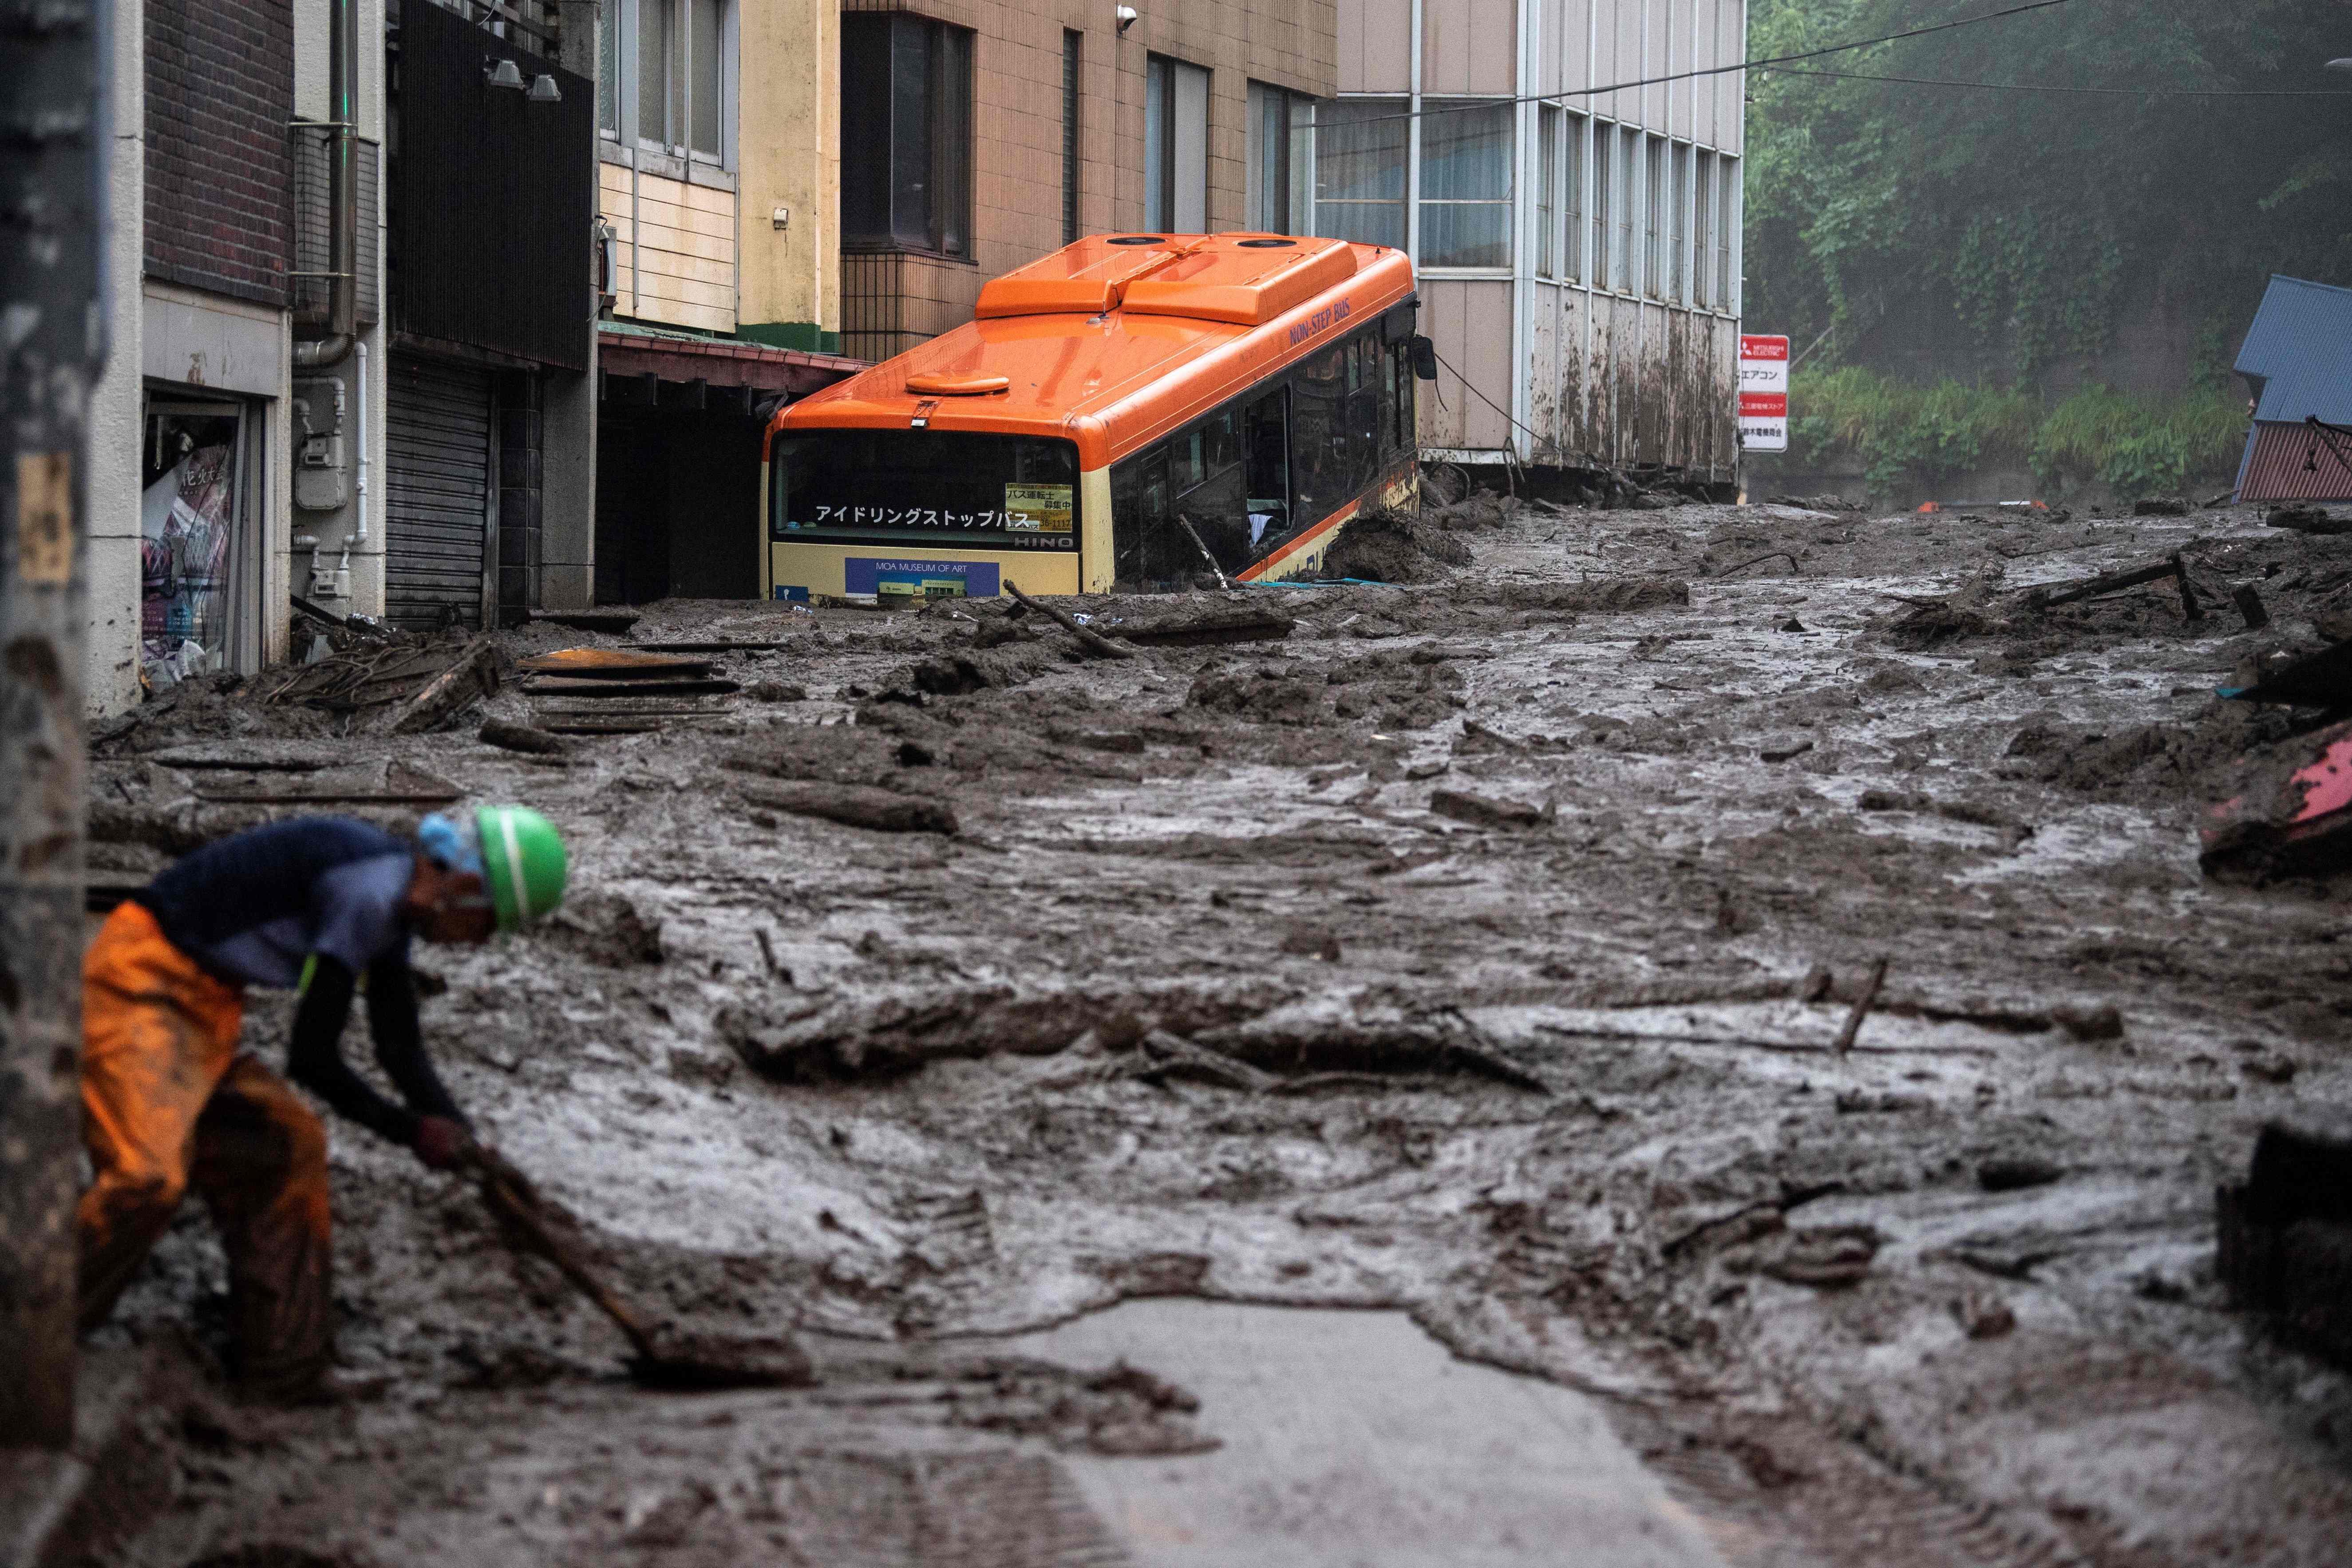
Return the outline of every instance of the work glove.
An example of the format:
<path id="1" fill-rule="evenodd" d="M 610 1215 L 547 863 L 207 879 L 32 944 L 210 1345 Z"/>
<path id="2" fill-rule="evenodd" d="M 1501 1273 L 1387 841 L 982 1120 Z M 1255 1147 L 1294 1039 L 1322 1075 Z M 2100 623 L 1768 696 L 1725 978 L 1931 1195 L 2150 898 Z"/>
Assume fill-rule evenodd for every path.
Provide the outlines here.
<path id="1" fill-rule="evenodd" d="M 413 1147 L 420 1161 L 431 1169 L 447 1171 L 459 1168 L 472 1137 L 462 1124 L 449 1118 L 427 1115 L 419 1120 Z"/>

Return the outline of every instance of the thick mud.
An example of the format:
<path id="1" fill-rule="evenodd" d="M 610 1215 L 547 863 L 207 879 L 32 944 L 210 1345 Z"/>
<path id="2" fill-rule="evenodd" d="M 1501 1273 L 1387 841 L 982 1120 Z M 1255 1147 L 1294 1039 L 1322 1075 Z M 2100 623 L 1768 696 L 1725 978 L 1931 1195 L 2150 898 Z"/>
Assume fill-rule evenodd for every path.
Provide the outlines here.
<path id="1" fill-rule="evenodd" d="M 1403 1310 L 1460 1355 L 1583 1390 L 1733 1563 L 2336 1563 L 2351 1506 L 2352 1385 L 2228 1310 L 2212 1276 L 2212 1196 L 2266 1117 L 2347 1092 L 2342 918 L 2313 889 L 2213 887 L 2196 868 L 2204 791 L 2284 723 L 2212 695 L 2352 617 L 2352 540 L 2267 530 L 2248 511 L 2118 521 L 1893 517 L 1693 505 L 1630 512 L 1496 506 L 1483 526 L 1367 537 L 1359 558 L 1422 582 L 1064 602 L 1135 657 L 1091 658 L 1064 631 L 976 601 L 890 614 L 675 601 L 650 607 L 634 640 L 782 644 L 714 656 L 744 691 L 548 758 L 477 742 L 479 721 L 543 718 L 511 685 L 450 733 L 388 738 L 211 693 L 107 742 L 92 772 L 101 876 L 133 879 L 174 850 L 273 808 L 199 795 L 342 787 L 528 802 L 561 822 L 574 847 L 574 904 L 542 932 L 478 952 L 426 951 L 428 1040 L 481 1126 L 582 1223 L 604 1267 L 685 1330 L 801 1332 L 819 1359 L 818 1388 L 684 1398 L 631 1392 L 611 1329 L 539 1264 L 511 1260 L 470 1192 L 346 1127 L 334 1129 L 343 1357 L 394 1392 L 352 1412 L 187 1417 L 176 1510 L 112 1552 L 119 1562 L 1114 1562 L 1120 1553 L 1060 1455 L 1187 1452 L 1277 1419 L 1106 1368 L 977 1357 L 967 1336 L 1022 1333 L 1139 1296 Z M 222 1264 L 192 1209 L 119 1316 L 218 1331 Z M 2186 621 L 2172 583 L 2045 609 L 2020 591 L 2184 552 L 2208 613 Z M 806 814 L 812 797 L 855 787 L 934 804 L 929 831 L 878 832 Z M 1206 612 L 1293 624 L 1251 641 L 1173 646 L 1145 632 Z M 321 763 L 307 773 L 188 770 L 189 747 Z M 1887 977 L 1850 1055 L 1830 1047 L 1877 961 Z M 535 626 L 504 638 L 516 655 L 614 639 Z M 280 1051 L 289 1011 L 257 1001 L 248 1044 Z M 2248 631 L 2230 591 L 2251 583 L 2273 618 Z"/>

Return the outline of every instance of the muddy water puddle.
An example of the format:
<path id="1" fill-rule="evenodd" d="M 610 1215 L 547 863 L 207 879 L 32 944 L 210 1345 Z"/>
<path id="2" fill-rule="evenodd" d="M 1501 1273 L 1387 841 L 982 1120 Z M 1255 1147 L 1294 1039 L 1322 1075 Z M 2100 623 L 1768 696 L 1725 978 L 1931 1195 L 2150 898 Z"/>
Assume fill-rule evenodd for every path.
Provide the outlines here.
<path id="1" fill-rule="evenodd" d="M 1310 1568 L 1526 1568 L 1571 1562 L 1582 1568 L 1719 1568 L 1723 1562 L 1698 1524 L 1615 1434 L 1593 1399 L 1559 1385 L 1460 1361 L 1401 1312 L 1302 1309 L 1173 1300 L 1132 1302 L 1004 1344 L 1022 1352 L 1088 1366 L 1121 1362 L 1151 1368 L 1201 1400 L 1200 1427 L 1222 1445 L 1213 1452 L 1178 1458 L 1071 1457 L 1065 1461 L 1083 1495 L 1139 1568 L 1234 1568 L 1242 1563 Z"/>

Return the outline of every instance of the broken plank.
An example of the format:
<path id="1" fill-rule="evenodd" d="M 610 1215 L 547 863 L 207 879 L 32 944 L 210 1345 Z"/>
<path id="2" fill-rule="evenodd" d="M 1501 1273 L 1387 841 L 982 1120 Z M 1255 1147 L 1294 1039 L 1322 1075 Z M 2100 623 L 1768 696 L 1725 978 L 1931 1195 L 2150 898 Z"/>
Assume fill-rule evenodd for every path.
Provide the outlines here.
<path id="1" fill-rule="evenodd" d="M 630 649 L 573 647 L 518 660 L 517 668 L 526 674 L 552 675 L 604 680 L 625 680 L 651 676 L 683 678 L 707 676 L 711 668 L 710 661 Z"/>
<path id="2" fill-rule="evenodd" d="M 231 755 L 173 750 L 152 753 L 146 760 L 161 766 L 182 771 L 226 771 L 309 773 L 320 771 L 330 764 L 324 760 L 299 758 Z"/>
<path id="3" fill-rule="evenodd" d="M 747 804 L 883 832 L 925 832 L 954 836 L 960 829 L 951 808 L 943 802 L 871 786 L 838 785 L 810 782 L 746 782 L 738 787 Z"/>
<path id="4" fill-rule="evenodd" d="M 735 652 L 758 652 L 785 650 L 798 646 L 793 641 L 670 641 L 637 643 L 635 647 L 648 652 L 672 654 L 719 654 Z"/>
<path id="5" fill-rule="evenodd" d="M 344 792 L 322 791 L 274 794 L 250 793 L 195 793 L 194 799 L 209 804 L 229 804 L 259 805 L 341 804 L 347 805 L 449 805 L 463 797 L 458 792 Z"/>
<path id="6" fill-rule="evenodd" d="M 484 693 L 497 689 L 499 648 L 494 639 L 484 636 L 472 642 L 457 660 L 404 704 L 391 728 L 392 734 L 418 734 L 435 729 Z"/>
<path id="7" fill-rule="evenodd" d="M 563 696 L 604 700 L 646 696 L 677 696 L 731 693 L 741 689 L 738 681 L 719 678 L 627 679 L 539 676 L 523 684 L 521 689 L 530 696 Z"/>

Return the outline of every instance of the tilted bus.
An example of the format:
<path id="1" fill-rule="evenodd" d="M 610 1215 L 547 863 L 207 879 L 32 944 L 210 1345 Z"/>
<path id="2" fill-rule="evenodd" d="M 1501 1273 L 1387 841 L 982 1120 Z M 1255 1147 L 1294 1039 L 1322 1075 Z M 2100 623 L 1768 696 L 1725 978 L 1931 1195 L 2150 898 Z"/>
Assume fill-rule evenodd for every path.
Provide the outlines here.
<path id="1" fill-rule="evenodd" d="M 1417 302 L 1409 258 L 1397 250 L 1325 238 L 1223 233 L 1210 236 L 1124 235 L 1085 238 L 983 286 L 974 321 L 781 410 L 767 429 L 763 587 L 772 597 L 996 595 L 1008 582 L 1033 595 L 1168 590 L 1213 580 L 1266 582 L 1313 574 L 1343 521 L 1370 503 L 1408 503 L 1417 484 L 1414 403 Z"/>

